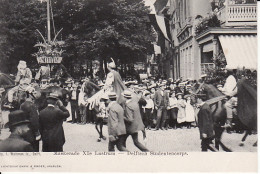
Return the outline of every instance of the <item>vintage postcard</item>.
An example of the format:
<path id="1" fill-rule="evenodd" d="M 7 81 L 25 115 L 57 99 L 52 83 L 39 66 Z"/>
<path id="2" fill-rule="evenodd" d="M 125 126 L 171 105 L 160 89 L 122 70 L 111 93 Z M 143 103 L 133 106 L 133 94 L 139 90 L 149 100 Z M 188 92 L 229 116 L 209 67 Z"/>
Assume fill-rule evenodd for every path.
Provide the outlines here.
<path id="1" fill-rule="evenodd" d="M 257 0 L 25 0 L 0 0 L 0 168 L 0 172 L 253 172 L 258 173 L 257 88 L 258 63 L 257 26 Z"/>

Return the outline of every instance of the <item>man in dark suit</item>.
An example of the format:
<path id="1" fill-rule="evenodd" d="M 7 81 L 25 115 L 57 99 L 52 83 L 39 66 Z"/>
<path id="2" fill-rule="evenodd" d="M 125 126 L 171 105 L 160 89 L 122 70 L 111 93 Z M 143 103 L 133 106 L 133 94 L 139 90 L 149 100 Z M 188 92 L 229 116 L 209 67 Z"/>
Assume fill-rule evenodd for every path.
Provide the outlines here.
<path id="1" fill-rule="evenodd" d="M 32 144 L 35 152 L 39 152 L 39 142 L 40 138 L 39 125 L 39 114 L 38 109 L 35 103 L 34 103 L 36 98 L 37 100 L 41 95 L 39 91 L 34 91 L 36 90 L 32 87 L 27 87 L 26 90 L 27 97 L 25 101 L 21 104 L 20 109 L 26 112 L 27 118 L 31 123 L 30 122 L 30 126 L 33 132 L 34 136 L 34 141 Z"/>
<path id="2" fill-rule="evenodd" d="M 81 121 L 81 119 L 78 112 L 78 98 L 80 90 L 78 89 L 76 84 L 73 84 L 72 87 L 72 89 L 70 93 L 70 101 L 71 105 L 72 119 L 72 123 L 80 123 Z"/>
<path id="3" fill-rule="evenodd" d="M 9 115 L 9 123 L 8 123 L 11 133 L 11 134 L 8 138 L 1 142 L 0 143 L 0 152 L 34 152 L 34 150 L 31 144 L 34 140 L 33 132 L 32 131 L 30 127 L 30 122 L 27 118 L 27 116 L 25 112 L 21 110 L 16 110 L 18 111 L 11 112 Z"/>
<path id="4" fill-rule="evenodd" d="M 167 118 L 167 107 L 169 104 L 169 96 L 167 92 L 165 90 L 165 84 L 160 84 L 160 88 L 155 92 L 154 101 L 155 108 L 157 111 L 157 118 L 156 129 L 154 130 L 159 130 L 159 128 L 163 130 L 164 125 L 165 127 L 165 122 Z"/>
<path id="5" fill-rule="evenodd" d="M 115 92 L 111 92 L 107 95 L 109 96 L 103 96 L 102 99 L 104 100 L 107 107 L 108 115 L 108 127 L 109 141 L 109 145 L 108 150 L 111 151 L 115 151 L 114 146 L 116 145 L 119 151 L 128 151 L 124 146 L 124 139 L 123 135 L 127 134 L 126 133 L 126 129 L 124 121 L 124 111 L 122 107 L 117 103 L 117 96 Z"/>
<path id="6" fill-rule="evenodd" d="M 39 116 L 40 126 L 40 131 L 42 136 L 43 146 L 43 152 L 58 152 L 63 151 L 63 146 L 65 142 L 65 137 L 63 127 L 63 121 L 67 118 L 69 117 L 69 113 L 67 109 L 63 106 L 62 102 L 58 99 L 58 95 L 54 93 L 51 93 L 49 97 L 48 95 L 47 101 L 48 105 L 45 109 L 41 111 Z"/>
<path id="7" fill-rule="evenodd" d="M 211 147 L 211 142 L 214 137 L 214 123 L 212 115 L 212 112 L 209 105 L 205 102 L 206 98 L 206 95 L 204 94 L 197 94 L 196 96 L 198 105 L 200 108 L 199 112 L 198 113 L 198 125 L 200 133 L 201 145 L 202 151 L 207 151 L 209 148 L 211 151 L 215 151 L 215 148 Z"/>
<path id="8" fill-rule="evenodd" d="M 137 147 L 142 151 L 146 152 L 149 151 L 146 147 L 139 142 L 138 137 L 138 131 L 143 131 L 144 129 L 144 125 L 141 116 L 138 102 L 139 101 L 134 98 L 132 98 L 132 92 L 128 90 L 125 90 L 122 94 L 126 100 L 123 105 L 125 110 L 125 115 L 124 113 L 125 119 L 126 133 L 128 134 L 124 135 L 124 145 L 126 148 L 126 141 L 129 135 L 131 135 L 134 143 L 136 147 Z"/>

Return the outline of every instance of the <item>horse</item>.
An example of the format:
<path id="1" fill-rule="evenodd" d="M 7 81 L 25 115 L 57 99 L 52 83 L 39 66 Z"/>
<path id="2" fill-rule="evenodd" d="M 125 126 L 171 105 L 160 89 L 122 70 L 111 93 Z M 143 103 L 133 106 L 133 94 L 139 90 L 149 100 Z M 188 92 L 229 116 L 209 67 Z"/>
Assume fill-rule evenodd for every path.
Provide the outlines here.
<path id="1" fill-rule="evenodd" d="M 87 108 L 88 112 L 86 113 L 92 114 L 94 115 L 95 125 L 95 127 L 99 135 L 99 137 L 97 141 L 99 142 L 102 140 L 100 139 L 106 140 L 106 138 L 107 137 L 103 136 L 103 125 L 106 124 L 106 121 L 104 117 L 99 117 L 100 113 L 101 112 L 99 107 L 100 103 L 100 95 L 98 94 L 103 94 L 103 92 L 99 86 L 98 86 L 94 83 L 88 80 L 84 82 L 82 86 L 82 90 L 83 90 L 88 99 L 93 98 L 93 100 L 88 102 Z"/>
<path id="2" fill-rule="evenodd" d="M 207 95 L 206 96 L 207 100 L 209 100 L 218 97 L 222 98 L 222 100 L 215 102 L 210 105 L 212 110 L 212 115 L 214 119 L 215 143 L 215 148 L 219 150 L 219 146 L 221 146 L 223 150 L 227 152 L 232 152 L 230 151 L 232 150 L 225 146 L 221 140 L 221 137 L 225 129 L 225 127 L 224 126 L 227 118 L 226 109 L 224 105 L 226 100 L 224 94 L 211 84 L 210 84 L 203 83 L 203 84 L 194 86 L 193 91 L 195 94 L 199 91 Z M 250 115 L 250 118 L 245 115 L 249 114 L 249 110 L 246 110 L 246 114 L 245 111 L 242 117 L 240 113 L 241 112 L 243 105 L 239 104 L 238 105 L 237 109 L 238 111 L 238 117 L 241 122 L 247 127 L 247 130 L 245 135 L 242 140 L 245 140 L 246 136 L 250 133 L 248 131 L 253 128 L 252 125 L 257 123 L 256 118 L 257 120 L 257 116 L 256 114 Z M 240 85 L 238 85 L 242 82 L 240 81 L 237 86 L 238 86 L 238 103 L 239 103 L 244 100 L 245 96 L 241 96 L 242 91 L 241 90 Z M 195 98 L 193 94 L 192 100 L 195 102 Z M 255 124 L 253 127 L 256 128 Z M 245 83 L 243 80 L 243 84 Z M 254 104 L 255 110 L 256 108 Z"/>
<path id="3" fill-rule="evenodd" d="M 68 103 L 68 99 L 69 91 L 68 91 L 65 89 L 58 86 L 50 86 L 44 89 L 41 89 L 39 85 L 37 83 L 33 83 L 29 85 L 31 86 L 35 89 L 35 93 L 37 93 L 39 97 L 35 99 L 35 104 L 36 104 L 39 111 L 40 111 L 46 107 L 47 107 L 47 96 L 51 93 L 57 93 L 60 100 L 63 102 L 63 103 L 65 107 Z M 25 91 L 19 91 L 14 94 L 14 95 L 18 96 L 14 99 L 13 105 L 14 107 L 10 109 L 9 108 L 5 108 L 4 105 L 7 101 L 8 96 L 8 92 L 10 89 L 9 87 L 2 96 L 1 101 L 1 106 L 3 110 L 7 110 L 12 111 L 20 109 L 20 105 L 26 100 L 27 96 L 27 92 Z"/>

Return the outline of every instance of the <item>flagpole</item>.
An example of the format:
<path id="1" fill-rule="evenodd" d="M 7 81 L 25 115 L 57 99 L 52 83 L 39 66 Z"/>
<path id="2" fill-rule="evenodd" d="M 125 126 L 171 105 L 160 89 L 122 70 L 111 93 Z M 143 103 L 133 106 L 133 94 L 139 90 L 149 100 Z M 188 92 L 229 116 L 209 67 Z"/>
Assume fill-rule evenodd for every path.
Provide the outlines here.
<path id="1" fill-rule="evenodd" d="M 47 0 L 47 31 L 48 35 L 47 33 L 48 42 L 50 43 L 51 39 L 51 35 L 50 31 L 51 33 L 50 28 L 50 0 Z"/>

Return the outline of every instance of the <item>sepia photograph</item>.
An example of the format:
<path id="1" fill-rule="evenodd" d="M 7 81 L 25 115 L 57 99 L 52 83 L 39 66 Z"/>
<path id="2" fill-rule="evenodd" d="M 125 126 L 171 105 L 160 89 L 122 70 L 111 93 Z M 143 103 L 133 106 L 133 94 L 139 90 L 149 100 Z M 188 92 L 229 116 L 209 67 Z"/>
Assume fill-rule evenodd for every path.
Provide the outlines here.
<path id="1" fill-rule="evenodd" d="M 257 30 L 257 0 L 251 0 L 0 0 L 0 150 L 0 158 L 12 159 L 12 155 L 22 160 L 27 156 L 52 156 L 71 159 L 77 156 L 101 157 L 120 158 L 125 156 L 142 159 L 163 156 L 178 156 L 191 158 L 192 154 L 217 156 L 230 154 L 247 161 L 242 155 L 249 154 L 248 162 L 257 167 L 248 170 L 257 170 L 258 133 L 257 128 L 257 75 L 258 71 Z M 0 162 L 0 171 L 13 168 Z"/>

